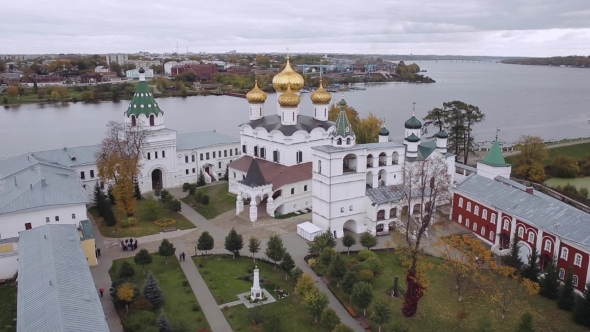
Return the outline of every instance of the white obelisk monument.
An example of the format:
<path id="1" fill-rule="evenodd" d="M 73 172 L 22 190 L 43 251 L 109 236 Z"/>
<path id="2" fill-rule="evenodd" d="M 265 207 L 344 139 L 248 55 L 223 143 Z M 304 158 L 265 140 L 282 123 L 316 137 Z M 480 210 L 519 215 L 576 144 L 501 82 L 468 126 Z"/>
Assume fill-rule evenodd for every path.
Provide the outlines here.
<path id="1" fill-rule="evenodd" d="M 252 300 L 257 299 L 261 299 L 263 298 L 263 294 L 259 283 L 259 270 L 256 265 L 253 272 L 254 272 L 253 286 L 251 289 L 251 298 Z"/>

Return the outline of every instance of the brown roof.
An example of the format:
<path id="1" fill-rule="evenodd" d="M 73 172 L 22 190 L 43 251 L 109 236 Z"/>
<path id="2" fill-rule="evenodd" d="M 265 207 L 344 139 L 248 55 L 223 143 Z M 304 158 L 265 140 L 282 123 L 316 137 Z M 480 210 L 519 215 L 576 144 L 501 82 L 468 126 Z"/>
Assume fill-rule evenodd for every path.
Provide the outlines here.
<path id="1" fill-rule="evenodd" d="M 312 164 L 311 162 L 290 166 L 286 166 L 268 161 L 263 159 L 257 158 L 257 162 L 263 175 L 265 180 L 271 182 L 273 185 L 273 191 L 285 185 L 311 179 L 312 177 Z M 231 168 L 245 172 L 247 173 L 254 158 L 250 156 L 243 156 L 227 165 Z"/>

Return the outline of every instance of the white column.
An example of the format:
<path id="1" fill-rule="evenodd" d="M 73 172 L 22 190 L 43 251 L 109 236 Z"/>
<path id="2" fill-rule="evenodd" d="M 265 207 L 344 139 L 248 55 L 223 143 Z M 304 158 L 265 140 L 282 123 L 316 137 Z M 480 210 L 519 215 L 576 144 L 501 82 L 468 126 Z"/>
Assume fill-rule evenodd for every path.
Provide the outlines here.
<path id="1" fill-rule="evenodd" d="M 241 193 L 239 193 L 236 200 L 236 215 L 237 215 L 244 211 L 244 205 L 243 198 L 241 195 Z"/>
<path id="2" fill-rule="evenodd" d="M 273 212 L 274 208 L 274 200 L 272 197 L 272 193 L 269 193 L 269 197 L 267 198 L 266 209 L 268 214 L 272 217 L 275 216 L 270 212 Z"/>
<path id="3" fill-rule="evenodd" d="M 496 228 L 495 235 L 494 244 L 499 244 L 500 240 L 500 236 L 502 229 L 502 215 L 501 211 L 498 211 L 496 215 Z"/>
<path id="4" fill-rule="evenodd" d="M 257 205 L 255 201 L 255 197 L 254 197 L 251 199 L 249 211 L 250 219 L 251 222 L 255 222 L 257 219 Z"/>
<path id="5" fill-rule="evenodd" d="M 559 260 L 560 248 L 561 242 L 560 238 L 556 236 L 553 250 L 553 258 L 557 259 L 555 260 L 557 261 Z M 590 267 L 590 264 L 589 265 Z"/>
<path id="6" fill-rule="evenodd" d="M 540 229 L 538 229 L 538 232 L 536 240 L 536 250 L 539 252 L 539 258 L 542 250 L 542 247 L 543 231 Z"/>
<path id="7" fill-rule="evenodd" d="M 256 266 L 253 272 L 254 272 L 253 281 L 253 285 L 251 289 L 251 298 L 256 299 L 262 299 L 262 291 L 259 284 L 259 270 Z"/>

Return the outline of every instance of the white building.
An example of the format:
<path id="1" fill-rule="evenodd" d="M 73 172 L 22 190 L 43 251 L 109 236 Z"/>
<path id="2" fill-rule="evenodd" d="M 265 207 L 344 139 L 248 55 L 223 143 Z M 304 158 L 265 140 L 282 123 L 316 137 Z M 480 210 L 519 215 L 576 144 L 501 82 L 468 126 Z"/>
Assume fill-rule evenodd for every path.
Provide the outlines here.
<path id="1" fill-rule="evenodd" d="M 110 70 L 108 66 L 96 66 L 94 71 L 97 72 L 110 72 Z"/>
<path id="2" fill-rule="evenodd" d="M 126 62 L 128 63 L 132 63 L 136 65 L 136 68 L 141 68 L 139 67 L 148 68 L 155 66 L 161 65 L 161 61 L 159 60 L 130 60 Z"/>
<path id="3" fill-rule="evenodd" d="M 251 221 L 256 221 L 260 213 L 272 216 L 313 209 L 313 223 L 323 229 L 333 231 L 336 237 L 342 237 L 344 227 L 358 233 L 368 230 L 374 234 L 385 233 L 399 217 L 403 208 L 402 170 L 404 163 L 438 157 L 445 160 L 449 168 L 449 177 L 454 175 L 454 156 L 446 151 L 447 134 L 443 131 L 439 133 L 435 141 L 421 143 L 420 137 L 422 124 L 414 115 L 406 124 L 404 144 L 389 142 L 389 132 L 384 127 L 380 132 L 379 143 L 356 144 L 356 138 L 345 113 L 346 101 L 340 101 L 341 111 L 336 123 L 328 121 L 329 106 L 332 96 L 322 86 L 310 96 L 313 104 L 312 116 L 303 115 L 299 107 L 300 91 L 303 86 L 303 77 L 292 69 L 288 60 L 284 70 L 273 78 L 273 85 L 277 93 L 277 112 L 265 112 L 264 103 L 268 96 L 256 86 L 246 96 L 249 103 L 249 122 L 240 125 L 240 139 L 243 156 L 229 165 L 229 191 L 237 195 L 236 214 L 242 213 L 245 209 L 244 205 L 249 203 L 248 214 Z"/>
<path id="4" fill-rule="evenodd" d="M 123 54 L 107 54 L 106 57 L 107 66 L 109 66 L 111 62 L 116 62 L 120 65 L 124 65 L 125 64 L 129 61 L 128 56 L 129 55 Z"/>
<path id="5" fill-rule="evenodd" d="M 171 75 L 172 73 L 172 68 L 179 65 L 179 62 L 175 61 L 169 61 L 165 63 L 164 63 L 163 67 L 165 75 Z"/>
<path id="6" fill-rule="evenodd" d="M 139 79 L 140 73 L 139 74 L 139 69 L 133 69 L 131 70 L 127 70 L 126 73 L 126 77 L 129 79 Z M 154 70 L 152 69 L 145 69 L 145 77 L 148 78 L 153 78 L 154 76 Z"/>

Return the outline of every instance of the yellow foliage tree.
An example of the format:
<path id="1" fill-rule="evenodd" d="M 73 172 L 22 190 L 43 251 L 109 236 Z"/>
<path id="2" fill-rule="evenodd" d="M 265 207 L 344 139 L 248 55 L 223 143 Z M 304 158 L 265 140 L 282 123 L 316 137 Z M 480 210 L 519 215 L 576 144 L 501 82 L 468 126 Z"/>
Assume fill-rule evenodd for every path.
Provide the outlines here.
<path id="1" fill-rule="evenodd" d="M 498 274 L 498 278 L 492 283 L 494 287 L 493 292 L 492 301 L 497 304 L 497 308 L 501 310 L 502 319 L 504 319 L 507 313 L 512 309 L 520 307 L 524 305 L 527 298 L 537 294 L 540 288 L 538 283 L 529 280 L 518 275 L 513 267 L 507 266 L 499 266 L 496 270 Z"/>
<path id="2" fill-rule="evenodd" d="M 535 182 L 541 182 L 545 180 L 544 162 L 549 157 L 543 141 L 540 137 L 534 136 L 523 135 L 519 139 L 515 148 L 521 152 L 516 157 L 517 168 L 515 169 L 515 173 L 520 176 Z"/>
<path id="3" fill-rule="evenodd" d="M 18 97 L 18 87 L 14 85 L 12 85 L 8 88 L 7 93 L 8 97 L 12 99 Z"/>
<path id="4" fill-rule="evenodd" d="M 450 272 L 453 279 L 453 286 L 458 296 L 458 300 L 461 301 L 464 295 L 487 280 L 487 274 L 483 272 L 490 268 L 496 268 L 496 263 L 492 256 L 491 251 L 484 247 L 480 240 L 469 235 L 455 235 L 446 238 L 442 238 L 434 244 L 435 249 L 446 262 L 441 266 Z"/>
<path id="5" fill-rule="evenodd" d="M 133 286 L 129 283 L 125 283 L 118 288 L 117 293 L 117 298 L 126 303 L 126 307 L 128 311 L 128 304 L 132 301 L 135 296 L 135 290 Z"/>
<path id="6" fill-rule="evenodd" d="M 299 279 L 297 282 L 296 288 L 296 292 L 299 296 L 303 297 L 307 294 L 314 291 L 317 291 L 317 287 L 311 275 L 304 273 Z"/>
<path id="7" fill-rule="evenodd" d="M 134 187 L 133 178 L 123 177 L 117 183 L 113 188 L 113 194 L 117 203 L 117 206 L 121 212 L 125 213 L 129 216 L 135 212 L 136 206 L 136 199 L 134 191 Z"/>
<path id="8" fill-rule="evenodd" d="M 51 92 L 51 99 L 54 100 L 54 101 L 59 99 L 59 94 L 58 92 L 54 90 L 54 91 Z"/>
<path id="9" fill-rule="evenodd" d="M 357 111 L 353 108 L 347 105 L 345 108 L 348 119 L 356 136 L 356 144 L 373 143 L 378 142 L 378 135 L 379 131 L 383 126 L 384 122 L 371 113 L 366 117 L 361 119 Z M 333 103 L 330 107 L 328 116 L 330 121 L 336 121 L 341 108 Z"/>

